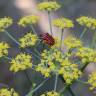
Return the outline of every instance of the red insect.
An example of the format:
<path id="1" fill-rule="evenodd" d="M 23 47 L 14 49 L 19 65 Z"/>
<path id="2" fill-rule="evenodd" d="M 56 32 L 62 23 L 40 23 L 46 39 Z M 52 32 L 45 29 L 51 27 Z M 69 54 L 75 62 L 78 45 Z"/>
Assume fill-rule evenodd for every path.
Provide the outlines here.
<path id="1" fill-rule="evenodd" d="M 53 37 L 48 33 L 43 33 L 43 35 L 42 33 L 40 37 L 43 41 L 43 42 L 51 46 L 53 46 L 55 43 L 55 41 Z"/>

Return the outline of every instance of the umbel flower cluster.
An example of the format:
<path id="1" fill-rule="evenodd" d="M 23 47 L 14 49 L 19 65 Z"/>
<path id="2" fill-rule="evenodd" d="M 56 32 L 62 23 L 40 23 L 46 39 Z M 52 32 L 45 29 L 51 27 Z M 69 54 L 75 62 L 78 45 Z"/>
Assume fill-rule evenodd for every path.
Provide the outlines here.
<path id="1" fill-rule="evenodd" d="M 28 32 L 20 38 L 17 41 L 7 30 L 13 23 L 13 19 L 10 17 L 5 17 L 0 19 L 0 32 L 2 32 L 8 36 L 16 45 L 20 50 L 20 54 L 19 52 L 15 57 L 10 57 L 10 55 L 9 51 L 12 46 L 8 43 L 3 41 L 0 41 L 0 60 L 7 59 L 9 64 L 9 71 L 15 74 L 19 73 L 19 72 L 23 71 L 30 83 L 30 87 L 32 87 L 28 93 L 24 95 L 27 96 L 35 96 L 34 93 L 38 93 L 38 89 L 42 87 L 51 77 L 55 77 L 54 80 L 53 84 L 54 88 L 51 91 L 47 90 L 43 93 L 42 91 L 38 96 L 65 96 L 66 92 L 65 93 L 66 89 L 72 96 L 76 96 L 74 92 L 72 91 L 71 87 L 74 82 L 77 82 L 85 84 L 90 86 L 89 90 L 95 90 L 96 88 L 96 72 L 91 73 L 86 81 L 81 80 L 82 75 L 84 70 L 87 66 L 87 65 L 92 63 L 96 64 L 96 52 L 95 48 L 96 40 L 96 31 L 95 33 L 96 25 L 96 19 L 91 17 L 83 16 L 79 17 L 75 20 L 74 21 L 68 18 L 63 17 L 61 18 L 57 18 L 53 20 L 50 17 L 53 11 L 55 11 L 54 12 L 58 10 L 62 7 L 57 1 L 49 0 L 48 1 L 44 1 L 38 4 L 37 8 L 41 11 L 45 11 L 49 18 L 49 24 L 50 32 L 46 33 L 42 32 L 43 33 L 39 36 L 35 30 L 34 25 L 36 26 L 39 22 L 40 17 L 36 15 L 25 16 L 25 17 L 20 18 L 18 22 L 17 21 L 18 26 L 30 28 L 30 32 Z M 69 36 L 64 39 L 63 38 L 63 34 L 65 29 L 69 29 L 74 30 L 70 28 L 75 27 L 74 22 L 77 22 L 80 27 L 81 24 L 81 28 L 83 25 L 84 31 L 81 31 L 80 37 L 76 38 L 75 36 Z M 27 71 L 28 69 L 33 70 L 37 73 L 39 73 L 43 76 L 40 77 L 43 77 L 44 81 L 39 84 L 41 85 L 31 86 L 34 84 L 31 79 L 28 74 L 29 71 Z M 13 88 L 2 87 L 1 89 L 0 87 L 0 96 L 21 96 L 19 93 L 15 92 Z M 94 31 L 94 35 L 92 39 L 91 44 L 89 44 L 89 46 L 82 42 L 82 39 L 88 29 Z M 54 37 L 52 27 L 53 26 L 61 30 L 61 34 L 60 39 L 57 39 L 57 37 Z M 58 85 L 59 87 L 60 80 L 63 82 L 63 87 L 65 87 L 60 90 L 57 89 Z"/>
<path id="2" fill-rule="evenodd" d="M 19 94 L 18 93 L 14 91 L 14 89 L 2 88 L 0 91 L 0 96 L 19 96 Z"/>

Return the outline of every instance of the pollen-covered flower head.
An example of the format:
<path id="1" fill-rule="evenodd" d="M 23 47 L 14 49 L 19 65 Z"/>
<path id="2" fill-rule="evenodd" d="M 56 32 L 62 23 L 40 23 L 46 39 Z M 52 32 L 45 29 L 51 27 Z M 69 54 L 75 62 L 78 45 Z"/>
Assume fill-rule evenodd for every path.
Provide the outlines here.
<path id="1" fill-rule="evenodd" d="M 32 60 L 31 62 L 32 57 L 30 55 L 22 53 L 18 54 L 15 58 L 12 59 L 10 63 L 11 63 L 10 70 L 10 71 L 15 72 L 22 71 L 20 70 L 25 70 L 29 68 L 32 68 Z"/>
<path id="2" fill-rule="evenodd" d="M 25 27 L 28 25 L 35 24 L 39 21 L 39 17 L 35 15 L 30 15 L 32 16 L 26 16 L 21 18 L 18 23 L 20 26 Z"/>
<path id="3" fill-rule="evenodd" d="M 92 62 L 96 62 L 96 54 L 95 50 L 94 50 L 90 48 L 84 47 L 78 48 L 78 51 L 76 52 L 76 56 L 77 56 L 82 59 L 80 60 L 84 63 L 88 62 L 88 63 Z"/>
<path id="4" fill-rule="evenodd" d="M 0 90 L 0 96 L 21 96 L 16 92 L 15 91 L 12 87 L 12 89 L 4 88 L 3 88 L 1 89 Z"/>
<path id="5" fill-rule="evenodd" d="M 89 76 L 88 83 L 91 85 L 90 90 L 96 89 L 96 72 L 92 72 Z"/>
<path id="6" fill-rule="evenodd" d="M 81 25 L 94 30 L 95 28 L 96 30 L 96 19 L 91 17 L 83 16 L 80 17 L 75 20 Z"/>
<path id="7" fill-rule="evenodd" d="M 7 28 L 12 25 L 13 21 L 12 18 L 8 17 L 3 17 L 5 18 L 0 18 L 0 32 L 4 32 L 6 29 Z"/>
<path id="8" fill-rule="evenodd" d="M 53 25 L 61 29 L 67 28 L 71 28 L 75 26 L 74 25 L 72 21 L 73 20 L 71 20 L 67 18 L 58 18 L 54 20 L 53 21 Z"/>
<path id="9" fill-rule="evenodd" d="M 41 72 L 42 75 L 44 75 L 44 77 L 48 77 L 51 76 L 51 72 L 53 72 L 53 73 L 57 71 L 58 67 L 59 65 L 60 67 L 60 61 L 61 63 L 64 58 L 64 55 L 61 53 L 62 52 L 57 49 L 51 49 L 48 51 L 49 50 L 44 50 L 42 54 L 41 55 L 42 57 L 40 65 L 39 63 L 36 69 L 36 71 Z"/>
<path id="10" fill-rule="evenodd" d="M 47 92 L 39 96 L 60 96 L 60 94 L 54 91 L 50 91 L 48 92 Z"/>
<path id="11" fill-rule="evenodd" d="M 36 71 L 40 72 L 43 76 L 44 74 L 44 77 L 49 77 L 53 74 L 59 74 L 63 76 L 65 81 L 66 81 L 67 84 L 71 84 L 73 80 L 74 80 L 78 79 L 81 74 L 81 72 L 78 68 L 78 65 L 76 64 L 71 63 L 68 59 L 68 55 L 67 57 L 66 53 L 64 54 L 59 50 L 55 48 L 53 49 L 52 49 L 48 51 L 49 50 L 44 50 L 42 54 L 40 55 L 42 56 L 41 63 L 37 65 L 39 66 L 36 67 Z M 66 54 L 66 58 L 65 56 Z"/>
<path id="12" fill-rule="evenodd" d="M 82 42 L 78 39 L 74 37 L 70 36 L 71 37 L 67 37 L 64 41 L 65 46 L 69 49 L 77 48 L 82 47 Z"/>
<path id="13" fill-rule="evenodd" d="M 49 12 L 51 11 L 55 11 L 61 7 L 57 2 L 50 1 L 48 2 L 43 2 L 39 4 L 38 5 L 38 9 L 41 10 L 49 11 Z"/>
<path id="14" fill-rule="evenodd" d="M 67 84 L 71 84 L 73 80 L 74 80 L 78 79 L 81 75 L 82 74 L 80 70 L 78 69 L 78 65 L 76 64 L 71 63 L 68 59 L 67 57 L 66 59 L 65 59 L 61 62 L 61 66 L 59 70 L 58 69 L 59 74 L 63 75 L 64 79 Z"/>
<path id="15" fill-rule="evenodd" d="M 35 45 L 38 40 L 38 39 L 37 35 L 33 34 L 30 32 L 31 33 L 27 33 L 26 35 L 19 39 L 20 45 L 20 47 L 25 48 L 26 47 L 30 47 L 31 45 L 31 47 Z"/>
<path id="16" fill-rule="evenodd" d="M 7 43 L 1 42 L 0 43 L 0 57 L 2 57 L 8 55 L 8 53 L 9 45 Z"/>

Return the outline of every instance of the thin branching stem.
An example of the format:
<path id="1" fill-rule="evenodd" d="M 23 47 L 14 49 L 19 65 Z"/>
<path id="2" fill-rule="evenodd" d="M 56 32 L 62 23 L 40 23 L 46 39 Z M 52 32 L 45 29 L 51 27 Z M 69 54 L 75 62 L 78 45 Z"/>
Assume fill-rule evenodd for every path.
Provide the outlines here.
<path id="1" fill-rule="evenodd" d="M 3 58 L 7 59 L 8 60 L 13 60 L 9 57 L 5 56 Z"/>
<path id="2" fill-rule="evenodd" d="M 51 16 L 51 14 L 48 10 L 48 16 L 49 22 L 50 32 L 53 37 L 52 27 Z"/>
<path id="3" fill-rule="evenodd" d="M 36 50 L 38 49 L 34 49 L 34 53 L 35 52 L 39 55 L 37 56 L 41 56 L 41 54 Z"/>
<path id="4" fill-rule="evenodd" d="M 96 42 L 96 32 L 94 32 L 91 45 L 91 49 L 92 47 L 93 49 Z"/>
<path id="5" fill-rule="evenodd" d="M 55 82 L 54 86 L 54 90 L 55 92 L 57 88 L 58 78 L 58 74 L 56 74 L 55 77 Z"/>
<path id="6" fill-rule="evenodd" d="M 63 89 L 61 91 L 60 89 L 60 94 L 63 95 L 64 95 L 64 94 L 68 87 L 68 85 L 65 85 Z"/>
<path id="7" fill-rule="evenodd" d="M 5 34 L 15 42 L 16 44 L 20 45 L 20 44 L 9 32 L 5 30 Z"/>
<path id="8" fill-rule="evenodd" d="M 48 82 L 49 78 L 46 79 L 42 82 L 36 87 L 25 96 L 30 96 L 40 88 L 46 83 L 47 80 Z"/>
<path id="9" fill-rule="evenodd" d="M 76 96 L 72 90 L 70 86 L 68 88 L 70 93 L 72 96 Z"/>
<path id="10" fill-rule="evenodd" d="M 30 27 L 33 33 L 37 35 L 38 36 L 37 32 L 36 32 L 34 27 L 32 26 L 34 25 L 30 25 Z"/>
<path id="11" fill-rule="evenodd" d="M 60 51 L 62 49 L 62 45 L 63 37 L 63 32 L 64 30 L 62 28 L 61 35 L 60 46 Z"/>
<path id="12" fill-rule="evenodd" d="M 86 68 L 89 63 L 87 61 L 81 68 L 80 70 L 83 72 L 85 68 Z"/>
<path id="13" fill-rule="evenodd" d="M 87 28 L 84 28 L 84 29 L 80 36 L 80 39 L 82 39 L 85 34 L 87 30 Z"/>
<path id="14" fill-rule="evenodd" d="M 82 84 L 88 85 L 88 82 L 86 82 L 79 80 L 75 80 L 78 82 Z"/>

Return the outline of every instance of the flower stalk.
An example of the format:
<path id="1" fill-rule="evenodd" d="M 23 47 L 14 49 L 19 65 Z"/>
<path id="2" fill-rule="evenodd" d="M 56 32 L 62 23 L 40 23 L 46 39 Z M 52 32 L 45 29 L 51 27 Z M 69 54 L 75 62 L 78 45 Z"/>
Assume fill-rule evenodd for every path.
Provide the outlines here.
<path id="1" fill-rule="evenodd" d="M 52 28 L 51 17 L 51 12 L 48 11 L 48 13 L 49 25 L 51 35 L 53 36 Z"/>
<path id="2" fill-rule="evenodd" d="M 96 42 L 96 32 L 94 32 L 91 45 L 91 49 L 92 48 L 96 47 L 94 46 Z"/>
<path id="3" fill-rule="evenodd" d="M 64 29 L 62 29 L 61 34 L 60 46 L 60 50 L 62 50 L 62 45 L 63 37 L 63 33 Z"/>
<path id="4" fill-rule="evenodd" d="M 58 74 L 56 74 L 55 79 L 54 90 L 55 92 L 57 88 L 58 78 Z"/>
<path id="5" fill-rule="evenodd" d="M 80 39 L 82 39 L 85 34 L 87 30 L 87 28 L 84 28 L 84 29 L 80 36 Z"/>

